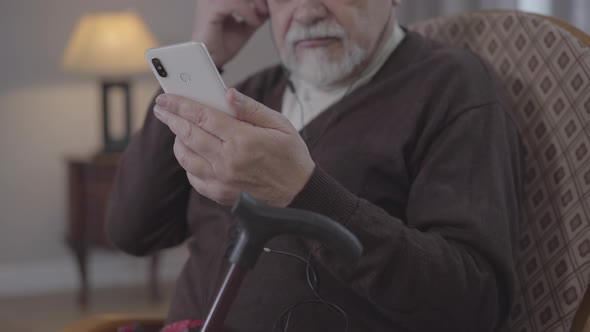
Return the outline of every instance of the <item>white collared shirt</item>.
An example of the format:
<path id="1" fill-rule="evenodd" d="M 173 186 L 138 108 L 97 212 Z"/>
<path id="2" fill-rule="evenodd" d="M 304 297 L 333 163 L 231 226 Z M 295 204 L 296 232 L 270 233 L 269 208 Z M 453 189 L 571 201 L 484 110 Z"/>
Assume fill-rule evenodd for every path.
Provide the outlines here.
<path id="1" fill-rule="evenodd" d="M 286 116 L 297 130 L 300 130 L 318 116 L 331 105 L 342 99 L 345 95 L 366 84 L 371 80 L 382 67 L 393 52 L 403 40 L 406 34 L 398 24 L 395 24 L 393 30 L 388 39 L 378 51 L 371 62 L 352 85 L 348 84 L 328 90 L 321 90 L 316 88 L 301 80 L 293 80 L 293 84 L 295 88 L 296 95 L 289 89 L 285 89 L 282 101 L 282 114 Z"/>

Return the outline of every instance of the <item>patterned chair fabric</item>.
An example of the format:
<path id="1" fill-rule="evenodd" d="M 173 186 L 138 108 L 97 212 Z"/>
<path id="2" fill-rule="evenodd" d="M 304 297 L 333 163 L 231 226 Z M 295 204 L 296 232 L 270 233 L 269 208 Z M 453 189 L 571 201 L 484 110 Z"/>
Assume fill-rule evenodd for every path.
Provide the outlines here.
<path id="1" fill-rule="evenodd" d="M 525 147 L 526 170 L 525 174 L 524 217 L 521 223 L 517 253 L 517 268 L 518 288 L 509 323 L 511 331 L 520 332 L 545 331 L 569 331 L 573 318 L 590 282 L 590 47 L 579 39 L 547 18 L 515 11 L 483 11 L 420 22 L 410 26 L 411 30 L 440 41 L 469 48 L 493 65 L 503 80 L 513 104 L 513 111 L 521 131 Z"/>

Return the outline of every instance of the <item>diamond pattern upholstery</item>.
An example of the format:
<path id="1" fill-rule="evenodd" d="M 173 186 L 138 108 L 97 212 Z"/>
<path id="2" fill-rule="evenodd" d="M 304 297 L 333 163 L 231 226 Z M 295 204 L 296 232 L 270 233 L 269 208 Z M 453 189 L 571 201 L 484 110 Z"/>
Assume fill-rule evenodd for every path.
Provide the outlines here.
<path id="1" fill-rule="evenodd" d="M 509 323 L 511 332 L 569 331 L 575 314 L 590 283 L 590 46 L 558 25 L 551 19 L 515 11 L 484 11 L 428 20 L 411 25 L 410 29 L 437 40 L 471 49 L 493 65 L 505 83 L 524 142 L 526 159 L 524 209 L 525 214 L 521 224 L 517 252 L 517 270 L 518 288 Z"/>

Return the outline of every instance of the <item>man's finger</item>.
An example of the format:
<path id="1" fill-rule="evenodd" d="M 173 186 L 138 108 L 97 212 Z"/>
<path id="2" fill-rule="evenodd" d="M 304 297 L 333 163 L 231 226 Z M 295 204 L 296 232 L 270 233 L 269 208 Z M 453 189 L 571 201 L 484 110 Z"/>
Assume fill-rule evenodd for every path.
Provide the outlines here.
<path id="1" fill-rule="evenodd" d="M 222 111 L 216 110 L 195 101 L 180 96 L 169 94 L 162 94 L 156 98 L 156 104 L 164 110 L 175 114 L 187 120 L 223 141 L 233 136 L 237 122 L 234 118 Z"/>
<path id="2" fill-rule="evenodd" d="M 254 28 L 258 28 L 260 26 L 264 23 L 266 17 L 259 15 L 258 11 L 257 6 L 254 2 L 248 1 L 239 1 L 233 9 L 232 14 L 237 23 L 241 23 L 245 21 L 246 24 Z"/>
<path id="3" fill-rule="evenodd" d="M 187 172 L 187 178 L 192 187 L 199 193 L 204 196 L 222 205 L 230 206 L 234 204 L 239 194 L 236 191 L 224 186 L 218 182 L 214 180 L 205 180 L 191 174 Z"/>
<path id="4" fill-rule="evenodd" d="M 217 158 L 223 146 L 223 143 L 220 139 L 189 121 L 172 112 L 168 112 L 161 109 L 159 105 L 154 106 L 154 113 L 158 119 L 165 123 L 174 134 L 190 149 L 194 152 L 205 158 L 210 162 L 214 162 Z"/>
<path id="5" fill-rule="evenodd" d="M 202 157 L 195 153 L 189 148 L 177 137 L 176 137 L 173 148 L 174 154 L 177 160 L 184 170 L 193 175 L 203 179 L 211 179 L 215 177 L 214 171 L 212 166 L 210 162 L 206 159 Z"/>
<path id="6" fill-rule="evenodd" d="M 258 127 L 279 130 L 285 132 L 290 130 L 292 126 L 289 122 L 283 115 L 248 97 L 239 92 L 236 89 L 232 88 L 227 90 L 226 97 L 230 105 L 235 112 L 237 119 L 251 124 Z"/>
<path id="7" fill-rule="evenodd" d="M 268 17 L 269 13 L 268 5 L 267 0 L 253 0 L 253 4 L 254 2 L 258 15 L 264 17 Z"/>

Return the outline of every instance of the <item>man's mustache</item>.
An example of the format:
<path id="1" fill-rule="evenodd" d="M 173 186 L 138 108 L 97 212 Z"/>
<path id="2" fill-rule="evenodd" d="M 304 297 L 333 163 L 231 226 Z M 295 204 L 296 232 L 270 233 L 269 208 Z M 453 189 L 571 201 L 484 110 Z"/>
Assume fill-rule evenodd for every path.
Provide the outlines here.
<path id="1" fill-rule="evenodd" d="M 288 32 L 286 38 L 287 43 L 290 48 L 294 48 L 298 42 L 305 40 L 314 39 L 327 38 L 346 39 L 348 36 L 343 27 L 336 23 L 330 23 L 323 21 L 325 22 L 319 22 L 313 25 L 308 26 L 298 25 L 292 26 Z"/>

